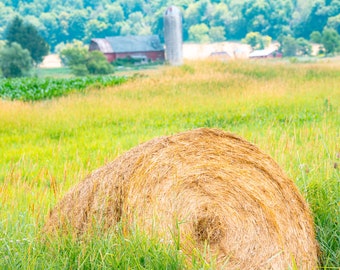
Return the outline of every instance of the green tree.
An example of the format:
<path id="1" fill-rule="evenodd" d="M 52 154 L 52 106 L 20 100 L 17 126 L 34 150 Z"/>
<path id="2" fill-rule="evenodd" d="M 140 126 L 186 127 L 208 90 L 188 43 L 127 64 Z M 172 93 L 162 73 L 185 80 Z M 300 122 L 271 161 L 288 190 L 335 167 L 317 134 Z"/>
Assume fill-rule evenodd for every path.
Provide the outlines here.
<path id="1" fill-rule="evenodd" d="M 112 4 L 107 5 L 104 12 L 106 15 L 108 21 L 106 22 L 109 22 L 113 24 L 119 21 L 125 20 L 124 19 L 124 13 L 123 9 L 120 5 L 116 3 L 112 3 Z"/>
<path id="2" fill-rule="evenodd" d="M 299 38 L 296 40 L 297 44 L 297 54 L 300 55 L 310 55 L 312 51 L 312 47 L 311 44 L 305 39 L 303 38 Z"/>
<path id="3" fill-rule="evenodd" d="M 290 32 L 290 24 L 292 20 L 293 14 L 293 6 L 292 1 L 282 0 L 269 1 L 261 0 L 247 0 L 242 4 L 240 12 L 241 13 L 241 17 L 246 23 L 246 28 L 247 32 L 258 32 L 263 35 L 267 35 L 271 37 L 276 39 L 280 34 L 285 34 Z"/>
<path id="4" fill-rule="evenodd" d="M 226 35 L 224 27 L 220 26 L 213 26 L 215 27 L 211 27 L 209 31 L 209 37 L 212 42 L 217 42 L 224 41 L 226 40 L 225 35 Z"/>
<path id="5" fill-rule="evenodd" d="M 119 0 L 121 1 L 116 1 L 120 4 L 124 11 L 125 17 L 126 17 L 130 16 L 128 15 L 135 12 L 142 12 L 144 11 L 144 7 L 145 1 L 141 0 L 123 0 L 125 1 Z"/>
<path id="6" fill-rule="evenodd" d="M 33 66 L 33 62 L 29 52 L 27 49 L 23 49 L 18 43 L 13 42 L 4 46 L 0 49 L 0 68 L 2 73 L 4 77 L 8 78 L 15 77 L 19 77 L 28 75 L 31 70 Z"/>
<path id="7" fill-rule="evenodd" d="M 5 36 L 6 26 L 9 20 L 15 15 L 15 11 L 10 7 L 6 6 L 2 3 L 0 1 L 0 39 L 5 39 Z"/>
<path id="8" fill-rule="evenodd" d="M 118 24 L 121 28 L 120 33 L 122 35 L 146 35 L 151 34 L 151 28 L 146 22 L 141 12 L 135 12 L 130 14 L 127 20 L 118 23 Z"/>
<path id="9" fill-rule="evenodd" d="M 90 7 L 93 9 L 95 9 L 100 4 L 101 0 L 83 0 L 83 4 L 85 8 Z"/>
<path id="10" fill-rule="evenodd" d="M 38 31 L 49 43 L 52 49 L 61 42 L 71 42 L 75 38 L 85 42 L 94 37 L 102 37 L 110 35 L 145 34 L 153 33 L 160 35 L 161 41 L 163 37 L 163 14 L 167 6 L 171 4 L 178 6 L 182 10 L 183 18 L 183 35 L 184 41 L 190 41 L 189 30 L 192 26 L 204 24 L 209 28 L 207 35 L 211 41 L 221 40 L 222 29 L 213 27 L 223 27 L 225 35 L 228 39 L 234 39 L 239 40 L 245 37 L 247 33 L 258 32 L 262 35 L 267 35 L 276 40 L 279 36 L 288 36 L 308 38 L 313 31 L 322 32 L 325 26 L 335 29 L 340 34 L 340 0 L 225 0 L 221 1 L 215 0 L 152 0 L 66 0 L 59 1 L 43 0 L 2 0 L 0 4 L 0 39 L 5 37 L 5 25 L 16 15 L 22 16 L 36 27 Z M 50 15 L 41 16 L 45 13 Z"/>
<path id="11" fill-rule="evenodd" d="M 105 56 L 99 51 L 92 51 L 90 52 L 89 52 L 86 63 L 87 70 L 88 70 L 90 74 L 109 74 L 113 72 L 113 66 L 110 64 L 108 62 Z"/>
<path id="12" fill-rule="evenodd" d="M 269 26 L 270 28 L 270 23 L 268 19 L 270 12 L 270 6 L 268 2 L 267 1 L 259 0 L 246 0 L 242 7 L 242 14 L 243 18 L 247 21 L 247 28 L 248 32 L 259 32 L 264 33 L 268 32 Z"/>
<path id="13" fill-rule="evenodd" d="M 163 10 L 159 10 L 159 12 L 158 10 L 156 15 L 155 13 L 155 19 L 152 23 L 151 28 L 151 32 L 158 35 L 160 38 L 161 42 L 164 42 L 164 24 L 163 15 L 164 11 Z"/>
<path id="14" fill-rule="evenodd" d="M 57 49 L 60 57 L 64 65 L 72 65 L 77 64 L 83 59 L 84 59 L 87 52 L 87 48 L 84 45 L 82 41 L 76 40 L 72 43 L 62 44 L 64 45 L 59 44 Z"/>
<path id="15" fill-rule="evenodd" d="M 17 16 L 9 23 L 6 32 L 6 39 L 10 44 L 15 42 L 21 45 L 21 47 L 28 50 L 35 64 L 40 63 L 43 59 L 43 57 L 47 55 L 49 51 L 49 46 L 47 42 L 41 37 L 36 29 L 33 25 L 27 23 L 25 24 L 22 19 Z"/>
<path id="16" fill-rule="evenodd" d="M 321 43 L 322 43 L 325 49 L 327 54 L 331 54 L 335 52 L 339 51 L 340 47 L 340 36 L 334 29 L 326 28 L 325 28 L 322 33 Z"/>
<path id="17" fill-rule="evenodd" d="M 123 21 L 124 21 L 124 13 L 122 8 L 119 4 L 115 3 L 107 5 L 106 6 L 104 12 L 101 14 L 104 22 L 108 25 L 108 29 L 107 34 L 110 35 L 119 35 L 121 27 L 119 27 L 119 23 Z"/>
<path id="18" fill-rule="evenodd" d="M 4 41 L 0 39 L 0 52 L 5 45 L 5 41 Z M 0 67 L 0 79 L 2 76 L 2 71 Z"/>
<path id="19" fill-rule="evenodd" d="M 17 8 L 20 2 L 20 0 L 13 0 L 11 1 L 14 8 Z"/>
<path id="20" fill-rule="evenodd" d="M 60 52 L 60 56 L 64 64 L 70 67 L 72 73 L 78 76 L 82 76 L 90 74 L 108 74 L 113 72 L 113 66 L 107 61 L 105 56 L 99 51 L 95 51 L 89 52 L 86 47 L 85 47 L 80 43 L 73 43 L 75 44 L 70 44 L 64 47 Z"/>
<path id="21" fill-rule="evenodd" d="M 58 28 L 57 35 L 57 43 L 61 43 L 62 42 L 67 43 L 69 40 L 69 36 L 68 32 L 69 26 L 69 20 L 71 15 L 67 12 L 66 11 L 62 11 L 58 13 L 56 17 L 57 17 Z"/>
<path id="22" fill-rule="evenodd" d="M 44 31 L 42 32 L 42 36 L 44 39 L 49 41 L 49 45 L 51 46 L 51 50 L 55 50 L 54 49 L 58 42 L 59 25 L 58 23 L 56 14 L 52 12 L 46 12 L 48 13 L 44 13 L 40 14 L 40 19 L 42 23 L 44 26 Z"/>
<path id="23" fill-rule="evenodd" d="M 314 42 L 315 43 L 321 43 L 322 36 L 320 32 L 318 31 L 313 31 L 310 36 L 310 41 Z"/>
<path id="24" fill-rule="evenodd" d="M 327 26 L 328 28 L 332 28 L 335 29 L 340 35 L 340 14 L 337 15 L 329 18 L 328 19 Z"/>
<path id="25" fill-rule="evenodd" d="M 38 17 L 43 11 L 43 7 L 38 3 L 32 3 L 34 2 L 29 3 L 22 1 L 20 1 L 19 4 L 18 9 L 21 16 L 32 15 Z"/>
<path id="26" fill-rule="evenodd" d="M 271 38 L 268 36 L 264 36 L 262 35 L 258 32 L 251 32 L 246 35 L 246 36 L 242 41 L 243 43 L 248 44 L 254 49 L 263 49 L 268 46 L 271 42 Z"/>
<path id="27" fill-rule="evenodd" d="M 194 41 L 194 42 L 205 43 L 210 41 L 209 34 L 209 27 L 205 24 L 204 23 L 200 24 L 194 25 L 189 28 L 189 40 Z"/>
<path id="28" fill-rule="evenodd" d="M 226 3 L 218 3 L 218 4 L 214 4 L 211 12 L 210 26 L 221 26 L 225 27 L 231 19 L 231 13 Z"/>
<path id="29" fill-rule="evenodd" d="M 63 5 L 68 7 L 74 10 L 78 10 L 82 8 L 83 8 L 83 0 L 63 0 Z"/>
<path id="30" fill-rule="evenodd" d="M 308 16 L 305 21 L 302 21 L 295 31 L 297 36 L 302 36 L 300 37 L 308 38 L 313 31 L 317 31 L 321 32 L 327 23 L 328 18 L 326 5 L 325 1 L 315 1 Z"/>
<path id="31" fill-rule="evenodd" d="M 298 48 L 298 44 L 296 40 L 296 39 L 291 36 L 286 36 L 282 38 L 281 45 L 281 50 L 283 54 L 283 56 L 288 57 L 296 56 L 297 54 Z"/>
<path id="32" fill-rule="evenodd" d="M 68 25 L 68 36 L 70 40 L 76 39 L 80 40 L 84 38 L 85 34 L 85 28 L 88 16 L 88 15 L 86 10 L 76 10 L 70 15 Z"/>
<path id="33" fill-rule="evenodd" d="M 104 22 L 100 21 L 96 19 L 92 19 L 87 22 L 85 32 L 86 33 L 85 38 L 84 40 L 87 41 L 94 37 L 100 38 L 104 38 L 108 29 L 108 24 Z"/>
<path id="34" fill-rule="evenodd" d="M 198 24 L 201 22 L 200 18 L 201 18 L 199 2 L 195 2 L 191 4 L 190 4 L 188 8 L 184 11 L 184 22 L 187 27 Z"/>

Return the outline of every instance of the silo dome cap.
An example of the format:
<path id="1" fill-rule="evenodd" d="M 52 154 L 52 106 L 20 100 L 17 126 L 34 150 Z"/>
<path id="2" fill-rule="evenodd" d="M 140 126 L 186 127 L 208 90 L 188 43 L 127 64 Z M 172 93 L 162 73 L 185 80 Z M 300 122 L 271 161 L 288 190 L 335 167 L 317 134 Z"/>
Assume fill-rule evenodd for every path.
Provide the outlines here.
<path id="1" fill-rule="evenodd" d="M 181 12 L 179 8 L 175 6 L 170 6 L 166 9 L 165 14 L 165 15 L 176 16 L 181 15 Z"/>

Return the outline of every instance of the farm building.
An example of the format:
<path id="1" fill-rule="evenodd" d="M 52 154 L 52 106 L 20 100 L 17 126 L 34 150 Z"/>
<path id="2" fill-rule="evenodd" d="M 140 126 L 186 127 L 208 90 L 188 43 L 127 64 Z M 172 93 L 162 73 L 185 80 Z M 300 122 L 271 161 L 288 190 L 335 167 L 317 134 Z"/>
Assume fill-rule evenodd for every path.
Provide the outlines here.
<path id="1" fill-rule="evenodd" d="M 224 51 L 214 51 L 216 52 L 212 52 L 209 57 L 213 59 L 221 60 L 224 61 L 232 59 L 232 58 L 228 52 Z"/>
<path id="2" fill-rule="evenodd" d="M 96 38 L 92 39 L 89 47 L 89 51 L 98 50 L 102 52 L 110 63 L 118 59 L 127 59 L 125 58 L 135 59 L 141 62 L 158 61 L 164 61 L 165 58 L 164 53 L 164 48 L 159 39 L 158 35 L 149 35 L 145 36 L 118 36 L 102 38 Z"/>
<path id="3" fill-rule="evenodd" d="M 256 50 L 255 50 L 249 54 L 249 58 L 281 58 L 282 56 L 283 55 L 279 52 L 278 52 L 276 48 L 270 48 L 272 49 Z"/>

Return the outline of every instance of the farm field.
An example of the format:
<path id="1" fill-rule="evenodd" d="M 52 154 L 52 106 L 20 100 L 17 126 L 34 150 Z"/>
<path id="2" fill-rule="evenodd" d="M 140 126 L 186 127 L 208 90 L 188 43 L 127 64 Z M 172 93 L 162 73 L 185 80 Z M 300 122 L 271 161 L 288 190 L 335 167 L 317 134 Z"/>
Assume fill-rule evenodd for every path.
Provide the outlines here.
<path id="1" fill-rule="evenodd" d="M 89 76 L 87 77 L 59 78 L 55 79 L 50 77 L 44 78 L 22 78 L 4 79 L 0 80 L 0 98 L 11 100 L 34 101 L 55 98 L 69 93 L 73 91 L 84 92 L 89 88 L 98 88 L 116 85 L 124 82 L 127 80 L 124 76 L 119 77 L 113 76 Z"/>
<path id="2" fill-rule="evenodd" d="M 86 94 L 73 92 L 65 96 L 41 101 L 29 102 L 0 99 L 0 269 L 186 269 L 214 269 L 214 260 L 208 262 L 203 258 L 209 251 L 196 251 L 188 264 L 178 240 L 166 244 L 154 237 L 148 237 L 136 228 L 132 228 L 128 235 L 118 228 L 116 232 L 79 240 L 63 237 L 50 242 L 41 240 L 41 231 L 49 211 L 68 190 L 92 171 L 133 147 L 152 138 L 200 127 L 215 127 L 238 134 L 272 156 L 297 185 L 309 204 L 313 213 L 321 252 L 320 257 L 322 268 L 340 268 L 340 73 L 340 62 L 318 63 L 289 63 L 261 61 L 233 61 L 229 62 L 197 61 L 187 63 L 180 67 L 162 67 L 155 70 L 145 70 L 122 84 L 91 89 Z"/>

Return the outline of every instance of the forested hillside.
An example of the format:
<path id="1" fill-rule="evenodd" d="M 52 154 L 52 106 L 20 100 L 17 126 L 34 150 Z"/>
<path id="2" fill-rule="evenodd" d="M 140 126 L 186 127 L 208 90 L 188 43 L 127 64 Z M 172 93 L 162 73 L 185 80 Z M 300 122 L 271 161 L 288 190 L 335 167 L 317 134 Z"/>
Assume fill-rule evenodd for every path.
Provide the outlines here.
<path id="1" fill-rule="evenodd" d="M 66 43 L 75 39 L 87 42 L 94 37 L 102 37 L 115 35 L 144 34 L 159 34 L 163 39 L 163 24 L 162 15 L 168 5 L 176 5 L 182 9 L 183 13 L 184 41 L 207 42 L 241 39 L 249 32 L 258 32 L 276 39 L 281 35 L 291 35 L 295 37 L 303 37 L 309 39 L 310 34 L 314 31 L 321 31 L 326 27 L 333 28 L 340 34 L 340 0 L 219 0 L 152 0 L 39 0 L 2 0 L 0 4 L 0 39 L 5 39 L 6 28 L 9 21 L 16 15 L 22 16 L 24 20 L 34 25 L 53 50 L 56 45 L 62 42 Z"/>

